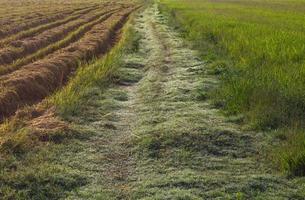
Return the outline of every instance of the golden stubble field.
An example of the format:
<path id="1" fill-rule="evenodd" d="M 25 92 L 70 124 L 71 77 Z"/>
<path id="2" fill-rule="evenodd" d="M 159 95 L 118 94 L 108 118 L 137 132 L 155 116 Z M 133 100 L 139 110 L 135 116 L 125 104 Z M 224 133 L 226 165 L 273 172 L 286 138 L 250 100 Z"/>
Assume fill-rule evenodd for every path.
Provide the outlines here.
<path id="1" fill-rule="evenodd" d="M 78 66 L 80 62 L 88 62 L 94 57 L 98 57 L 107 51 L 115 42 L 119 35 L 119 31 L 129 15 L 135 8 L 133 4 L 126 2 L 110 2 L 86 1 L 85 3 L 81 1 L 1 1 L 0 16 L 0 22 L 1 26 L 0 37 L 0 119 L 13 115 L 17 110 L 25 105 L 30 105 L 40 101 L 52 93 L 66 83 L 68 77 Z"/>

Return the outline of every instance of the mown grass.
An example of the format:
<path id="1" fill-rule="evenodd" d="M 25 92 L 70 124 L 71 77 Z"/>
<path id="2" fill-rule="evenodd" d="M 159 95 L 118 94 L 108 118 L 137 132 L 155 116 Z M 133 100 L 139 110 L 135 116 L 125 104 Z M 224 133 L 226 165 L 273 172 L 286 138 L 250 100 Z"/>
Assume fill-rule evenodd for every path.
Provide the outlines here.
<path id="1" fill-rule="evenodd" d="M 289 140 L 284 142 L 284 147 L 278 148 L 279 154 L 284 154 L 285 159 L 280 159 L 285 170 L 292 174 L 301 175 L 298 171 L 304 167 L 305 157 L 301 156 L 305 151 L 305 145 L 297 145 L 303 134 L 305 111 L 305 58 L 304 54 L 305 46 L 305 38 L 304 34 L 305 28 L 305 17 L 303 13 L 305 9 L 305 2 L 301 0 L 271 0 L 267 1 L 255 0 L 238 1 L 226 0 L 220 1 L 200 0 L 161 0 L 160 9 L 171 16 L 172 24 L 181 30 L 184 36 L 194 43 L 194 47 L 200 50 L 204 59 L 209 61 L 211 72 L 220 76 L 221 86 L 213 93 L 215 105 L 223 107 L 229 114 L 243 113 L 248 123 L 254 128 L 263 129 L 285 128 L 285 130 L 296 130 L 298 137 L 291 137 L 291 131 L 285 131 Z M 298 124 L 297 128 L 291 128 Z"/>
<path id="2" fill-rule="evenodd" d="M 76 143 L 80 140 L 83 140 L 91 136 L 74 129 L 72 125 L 67 129 L 55 129 L 48 132 L 39 133 L 32 127 L 28 125 L 31 119 L 26 114 L 25 117 L 15 118 L 2 124 L 0 128 L 0 199 L 59 199 L 65 197 L 68 192 L 86 184 L 88 180 L 78 169 L 62 164 L 59 158 L 64 152 L 71 151 L 76 152 L 80 150 L 81 146 Z M 68 118 L 81 111 L 81 106 L 90 99 L 91 91 L 98 89 L 100 91 L 109 84 L 113 73 L 119 68 L 121 53 L 130 47 L 132 31 L 127 26 L 123 31 L 121 40 L 110 52 L 100 59 L 96 59 L 87 64 L 83 64 L 77 71 L 75 75 L 69 82 L 67 86 L 50 97 L 43 103 L 42 107 L 46 108 L 50 108 L 55 106 L 57 114 L 63 118 Z M 31 113 L 36 110 L 32 106 L 24 109 L 23 113 Z"/>
<path id="3" fill-rule="evenodd" d="M 42 141 L 40 137 L 44 133 L 38 134 L 30 127 L 26 126 L 25 121 L 21 120 L 12 120 L 12 121 L 2 124 L 0 128 L 0 195 L 1 199 L 58 199 L 65 196 L 66 192 L 70 191 L 87 183 L 87 181 L 85 177 L 76 170 L 68 166 L 61 165 L 58 156 L 65 152 L 68 147 L 73 149 L 73 141 L 81 135 L 71 130 L 68 131 L 62 130 L 53 131 L 46 133 L 50 136 L 48 141 Z"/>

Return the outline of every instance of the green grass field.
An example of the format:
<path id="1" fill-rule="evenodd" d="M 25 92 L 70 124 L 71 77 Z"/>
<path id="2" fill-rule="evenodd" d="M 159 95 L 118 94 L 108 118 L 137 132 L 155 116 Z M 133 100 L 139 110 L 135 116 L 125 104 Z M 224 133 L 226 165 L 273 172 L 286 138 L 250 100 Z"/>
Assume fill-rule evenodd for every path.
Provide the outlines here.
<path id="1" fill-rule="evenodd" d="M 305 47 L 305 17 L 304 13 L 305 7 L 305 1 L 299 0 L 247 0 L 243 1 L 237 0 L 161 0 L 160 8 L 165 12 L 170 13 L 172 24 L 181 29 L 184 36 L 194 43 L 195 48 L 200 50 L 204 60 L 208 61 L 211 68 L 211 73 L 218 74 L 222 80 L 219 88 L 213 94 L 216 105 L 222 106 L 230 114 L 244 114 L 246 120 L 253 128 L 266 129 L 285 128 L 285 138 L 301 138 L 294 135 L 303 135 L 303 131 L 305 112 L 305 57 L 304 53 Z M 288 162 L 305 167 L 298 161 L 305 160 L 303 155 L 305 151 L 304 142 L 295 139 L 293 143 L 297 142 L 300 145 L 286 147 L 283 153 L 284 168 L 290 168 Z M 294 157 L 297 161 L 287 161 L 287 154 Z"/>

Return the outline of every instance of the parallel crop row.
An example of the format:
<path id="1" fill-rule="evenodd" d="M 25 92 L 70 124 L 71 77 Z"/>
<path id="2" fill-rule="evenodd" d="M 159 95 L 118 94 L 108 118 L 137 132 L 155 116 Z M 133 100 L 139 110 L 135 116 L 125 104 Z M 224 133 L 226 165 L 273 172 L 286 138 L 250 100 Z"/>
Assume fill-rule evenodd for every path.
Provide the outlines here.
<path id="1" fill-rule="evenodd" d="M 79 18 L 80 17 L 85 14 L 89 13 L 89 12 L 94 10 L 98 8 L 95 7 L 91 7 L 78 11 L 76 11 L 72 16 L 56 21 L 38 26 L 28 30 L 22 31 L 16 34 L 2 40 L 0 40 L 0 47 L 4 47 L 5 45 L 12 44 L 17 40 L 32 36 L 35 34 L 37 34 L 49 29 L 62 25 Z"/>
<path id="2" fill-rule="evenodd" d="M 0 84 L 2 89 L 0 93 L 0 108 L 1 118 L 8 116 L 14 113 L 18 108 L 27 104 L 32 104 L 41 100 L 65 83 L 70 73 L 78 66 L 80 61 L 88 61 L 94 57 L 108 50 L 111 46 L 119 30 L 128 16 L 135 8 L 133 7 L 125 7 L 120 11 L 115 13 L 101 23 L 94 26 L 90 31 L 86 33 L 82 39 L 58 51 L 54 52 L 51 56 L 27 65 L 20 69 L 9 74 L 2 76 L 0 80 Z"/>
<path id="3" fill-rule="evenodd" d="M 7 66 L 0 66 L 0 75 L 3 75 L 9 73 L 18 69 L 22 66 L 25 65 L 42 58 L 60 49 L 65 47 L 81 38 L 81 37 L 93 27 L 97 24 L 100 23 L 110 17 L 113 12 L 114 12 L 119 9 L 114 9 L 106 12 L 100 17 L 99 18 L 88 23 L 82 26 L 66 35 L 66 37 L 44 48 L 40 49 L 36 52 L 35 53 L 17 60 L 12 64 Z"/>
<path id="4" fill-rule="evenodd" d="M 47 31 L 33 37 L 23 40 L 18 40 L 13 42 L 14 46 L 2 49 L 0 52 L 0 65 L 5 65 L 10 64 L 17 59 L 28 55 L 44 47 L 57 41 L 62 39 L 65 35 L 77 28 L 85 24 L 90 22 L 90 21 L 98 19 L 100 16 L 105 14 L 105 11 L 101 11 L 100 13 L 96 14 L 95 12 L 88 16 L 84 15 L 80 18 L 75 21 L 72 21 L 68 23 Z"/>
<path id="5" fill-rule="evenodd" d="M 54 4 L 50 5 L 41 4 L 41 5 L 35 5 L 30 4 L 32 5 L 26 6 L 23 5 L 18 8 L 19 7 L 6 7 L 4 12 L 0 10 L 0 25 L 5 26 L 1 28 L 3 29 L 7 29 L 11 27 L 18 26 L 21 24 L 32 22 L 36 20 L 41 20 L 39 19 L 45 18 L 51 15 L 58 14 L 71 11 L 71 12 L 75 12 L 88 8 L 96 6 L 98 4 L 87 4 L 83 5 L 73 4 L 64 6 L 62 5 L 57 5 L 55 6 Z"/>
<path id="6" fill-rule="evenodd" d="M 19 23 L 15 25 L 10 25 L 7 27 L 2 27 L 0 30 L 0 39 L 3 38 L 4 38 L 10 35 L 15 34 L 21 31 L 35 27 L 40 25 L 43 24 L 49 23 L 53 21 L 61 19 L 71 14 L 76 10 L 74 9 L 75 10 L 62 11 L 56 12 L 56 13 L 46 17 L 46 16 L 39 17 L 38 19 L 34 20 L 27 21 L 23 23 Z"/>

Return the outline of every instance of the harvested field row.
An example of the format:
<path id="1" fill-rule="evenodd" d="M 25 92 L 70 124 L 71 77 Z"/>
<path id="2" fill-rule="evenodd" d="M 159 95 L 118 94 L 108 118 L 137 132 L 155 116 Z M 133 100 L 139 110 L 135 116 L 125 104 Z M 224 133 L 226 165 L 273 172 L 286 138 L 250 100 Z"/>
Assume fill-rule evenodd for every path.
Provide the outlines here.
<path id="1" fill-rule="evenodd" d="M 35 27 L 40 25 L 43 24 L 49 23 L 55 20 L 59 20 L 69 15 L 76 11 L 74 10 L 69 10 L 67 11 L 63 11 L 57 12 L 54 14 L 50 16 L 43 16 L 38 19 L 34 20 L 29 22 L 27 21 L 23 23 L 18 23 L 18 25 L 10 25 L 7 27 L 2 27 L 0 31 L 0 39 L 2 39 L 10 35 L 17 33 L 21 31 Z M 78 10 L 77 8 L 76 10 Z"/>
<path id="2" fill-rule="evenodd" d="M 68 77 L 75 69 L 78 65 L 80 61 L 88 61 L 95 56 L 106 52 L 113 43 L 113 41 L 118 35 L 118 31 L 122 26 L 131 12 L 136 8 L 134 7 L 128 7 L 130 8 L 125 8 L 120 12 L 114 14 L 102 23 L 97 25 L 90 31 L 79 41 L 55 53 L 50 57 L 28 65 L 17 71 L 2 77 L 0 81 L 1 88 L 3 88 L 0 94 L 0 113 L 2 119 L 15 113 L 18 108 L 28 104 L 32 104 L 40 101 L 55 90 L 60 87 L 66 82 Z"/>
<path id="3" fill-rule="evenodd" d="M 15 25 L 22 24 L 32 22 L 51 15 L 59 14 L 64 12 L 73 11 L 79 8 L 77 7 L 69 7 L 62 9 L 64 8 L 58 8 L 52 7 L 48 9 L 46 8 L 37 8 L 33 7 L 31 8 L 23 8 L 23 10 L 15 11 L 17 13 L 13 14 L 9 13 L 5 15 L 3 13 L 1 16 L 1 24 L 6 26 L 3 27 L 7 30 L 10 26 Z"/>
<path id="4" fill-rule="evenodd" d="M 4 21 L 9 20 L 14 21 L 17 19 L 24 20 L 33 19 L 33 18 L 41 16 L 41 15 L 49 13 L 49 14 L 60 11 L 64 11 L 63 8 L 57 7 L 43 6 L 39 6 L 39 9 L 34 6 L 32 6 L 32 12 L 29 11 L 30 8 L 28 7 L 16 7 L 12 8 L 10 7 L 6 7 L 2 10 L 0 10 L 1 18 L 0 17 L 1 22 Z M 75 8 L 76 7 L 66 7 L 65 10 L 67 10 Z"/>
<path id="5" fill-rule="evenodd" d="M 97 8 L 95 5 L 94 7 L 90 7 L 76 12 L 71 16 L 61 20 L 56 21 L 46 24 L 24 31 L 20 32 L 17 34 L 4 39 L 5 40 L 0 40 L 0 47 L 3 47 L 13 41 L 21 39 L 32 36 L 35 34 L 37 34 L 49 29 L 56 27 L 74 20 L 85 14 L 97 9 Z"/>
<path id="6" fill-rule="evenodd" d="M 87 7 L 88 8 L 98 4 L 77 4 L 73 3 L 64 7 L 62 5 L 46 4 L 31 4 L 27 6 L 23 6 L 17 7 L 19 6 L 6 7 L 1 4 L 4 8 L 4 10 L 0 10 L 0 23 L 7 22 L 13 22 L 22 23 L 25 21 L 32 19 L 38 18 L 43 16 L 45 17 L 51 14 L 74 10 L 75 11 L 83 9 Z"/>
<path id="7" fill-rule="evenodd" d="M 39 19 L 39 18 L 44 17 L 58 13 L 75 10 L 78 7 L 71 7 L 63 9 L 61 8 L 39 8 L 23 8 L 23 10 L 15 11 L 15 14 L 9 13 L 5 14 L 7 15 L 2 14 L 1 17 L 0 22 L 2 26 L 3 24 L 6 28 L 12 25 L 21 24 L 19 23 L 24 23 Z M 29 9 L 31 10 L 35 9 L 36 11 L 30 12 L 29 14 Z M 37 11 L 38 9 L 40 10 L 38 11 Z"/>
<path id="8" fill-rule="evenodd" d="M 59 11 L 50 13 L 47 15 L 42 15 L 34 19 L 26 20 L 16 24 L 8 22 L 6 22 L 10 24 L 3 26 L 2 27 L 0 31 L 0 39 L 3 39 L 13 34 L 15 34 L 21 31 L 27 30 L 28 29 L 33 28 L 42 24 L 50 23 L 50 22 L 61 19 L 74 12 L 70 10 L 68 11 Z"/>
<path id="9" fill-rule="evenodd" d="M 46 47 L 39 50 L 33 54 L 15 61 L 14 64 L 6 66 L 0 66 L 0 75 L 4 75 L 18 69 L 22 66 L 25 65 L 42 58 L 60 49 L 65 47 L 74 42 L 80 39 L 85 33 L 89 31 L 96 25 L 107 19 L 109 17 L 115 12 L 115 10 L 120 10 L 118 9 L 117 9 L 110 10 L 99 18 L 90 22 L 80 27 L 76 30 L 72 32 L 69 33 L 65 38 L 54 43 Z"/>
<path id="10" fill-rule="evenodd" d="M 10 15 L 1 15 L 0 21 L 0 25 L 3 26 L 3 25 L 12 24 L 18 21 L 19 23 L 25 21 L 29 19 L 34 19 L 36 17 L 42 16 L 41 15 L 40 13 L 32 12 L 34 13 L 29 13 L 29 14 L 26 12 L 24 13 L 29 15 L 25 18 L 22 18 L 23 11 L 18 14 L 21 16 L 17 16 L 13 17 Z"/>
<path id="11" fill-rule="evenodd" d="M 16 60 L 16 59 L 21 58 L 30 54 L 46 46 L 64 38 L 65 35 L 83 25 L 97 19 L 101 16 L 108 13 L 110 11 L 105 11 L 104 9 L 98 13 L 93 13 L 87 16 L 85 15 L 75 21 L 65 24 L 50 30 L 48 30 L 36 36 L 23 40 L 19 40 L 12 42 L 12 47 L 2 49 L 0 52 L 0 65 L 5 65 L 10 64 Z"/>

